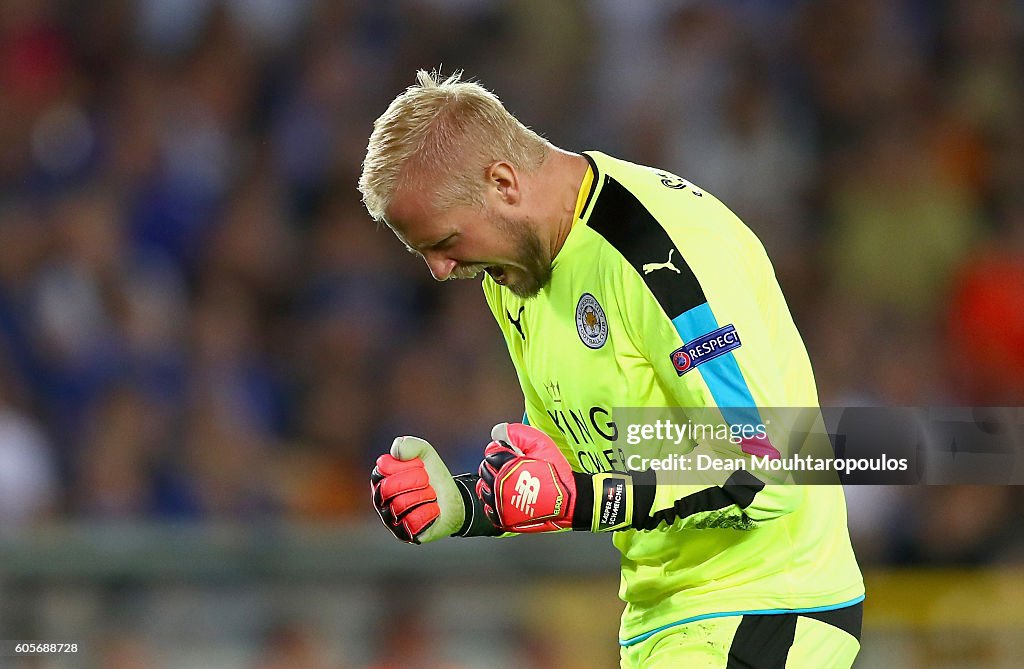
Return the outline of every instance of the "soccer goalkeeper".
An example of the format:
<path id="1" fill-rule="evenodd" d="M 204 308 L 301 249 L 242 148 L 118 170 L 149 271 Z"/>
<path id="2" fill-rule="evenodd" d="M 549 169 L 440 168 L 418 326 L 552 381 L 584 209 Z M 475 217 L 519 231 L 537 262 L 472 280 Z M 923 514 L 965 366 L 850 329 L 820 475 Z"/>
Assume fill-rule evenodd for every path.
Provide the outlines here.
<path id="1" fill-rule="evenodd" d="M 845 500 L 840 486 L 769 485 L 749 471 L 725 472 L 710 484 L 657 484 L 656 472 L 630 471 L 621 456 L 612 407 L 676 407 L 717 410 L 731 423 L 768 407 L 817 407 L 818 399 L 809 359 L 760 242 L 721 202 L 677 176 L 596 153 L 571 154 L 550 144 L 509 114 L 495 96 L 479 85 L 419 71 L 416 84 L 397 97 L 373 126 L 359 186 L 369 213 L 424 259 L 435 279 L 471 278 L 483 271 L 486 299 L 503 333 L 525 396 L 525 424 L 496 425 L 478 471 L 452 476 L 429 443 L 414 437 L 398 437 L 371 474 L 373 502 L 386 526 L 401 540 L 419 544 L 441 538 L 562 530 L 608 532 L 622 555 L 620 596 L 626 603 L 620 626 L 621 666 L 651 669 L 667 667 L 850 667 L 858 651 L 864 588 L 847 532 Z M 736 445 L 738 454 L 778 457 L 771 434 Z"/>

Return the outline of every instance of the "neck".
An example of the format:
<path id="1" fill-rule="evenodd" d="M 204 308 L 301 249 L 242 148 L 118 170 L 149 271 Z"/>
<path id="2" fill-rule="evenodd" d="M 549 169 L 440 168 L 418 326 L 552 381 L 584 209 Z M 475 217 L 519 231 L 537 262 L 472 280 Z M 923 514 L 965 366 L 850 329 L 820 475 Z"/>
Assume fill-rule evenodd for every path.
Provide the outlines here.
<path id="1" fill-rule="evenodd" d="M 539 170 L 538 182 L 545 185 L 547 203 L 544 211 L 551 212 L 550 216 L 540 219 L 547 229 L 540 232 L 542 239 L 546 241 L 552 259 L 554 259 L 563 246 L 573 226 L 574 216 L 579 190 L 590 164 L 583 156 L 552 147 L 549 155 Z"/>

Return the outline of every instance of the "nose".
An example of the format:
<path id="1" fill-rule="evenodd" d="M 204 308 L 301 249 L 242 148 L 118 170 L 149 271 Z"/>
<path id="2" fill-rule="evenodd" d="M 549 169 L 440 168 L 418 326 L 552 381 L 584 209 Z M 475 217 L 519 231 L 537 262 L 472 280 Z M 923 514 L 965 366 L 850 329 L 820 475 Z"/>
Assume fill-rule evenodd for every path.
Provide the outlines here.
<path id="1" fill-rule="evenodd" d="M 457 262 L 441 253 L 427 253 L 424 257 L 426 263 L 434 279 L 438 281 L 444 281 L 448 279 L 456 266 Z"/>

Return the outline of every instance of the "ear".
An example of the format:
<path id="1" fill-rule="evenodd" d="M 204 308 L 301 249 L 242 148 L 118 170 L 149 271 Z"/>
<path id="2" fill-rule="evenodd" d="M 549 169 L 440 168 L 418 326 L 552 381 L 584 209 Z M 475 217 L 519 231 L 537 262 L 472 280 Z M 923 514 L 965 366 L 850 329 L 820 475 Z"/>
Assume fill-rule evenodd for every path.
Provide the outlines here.
<path id="1" fill-rule="evenodd" d="M 487 189 L 490 194 L 495 195 L 506 205 L 516 205 L 520 201 L 521 195 L 519 178 L 515 167 L 506 161 L 497 161 L 488 166 L 486 171 Z"/>

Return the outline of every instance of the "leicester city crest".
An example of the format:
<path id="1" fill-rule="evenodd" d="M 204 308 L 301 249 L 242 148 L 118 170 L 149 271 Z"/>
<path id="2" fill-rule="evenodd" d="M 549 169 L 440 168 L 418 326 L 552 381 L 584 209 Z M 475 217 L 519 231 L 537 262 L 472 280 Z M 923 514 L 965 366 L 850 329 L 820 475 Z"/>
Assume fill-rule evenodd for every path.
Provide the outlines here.
<path id="1" fill-rule="evenodd" d="M 580 339 L 587 346 L 592 349 L 597 349 L 603 346 L 607 340 L 608 334 L 608 322 L 602 307 L 594 296 L 589 293 L 584 293 L 580 298 L 577 304 L 575 318 Z"/>

